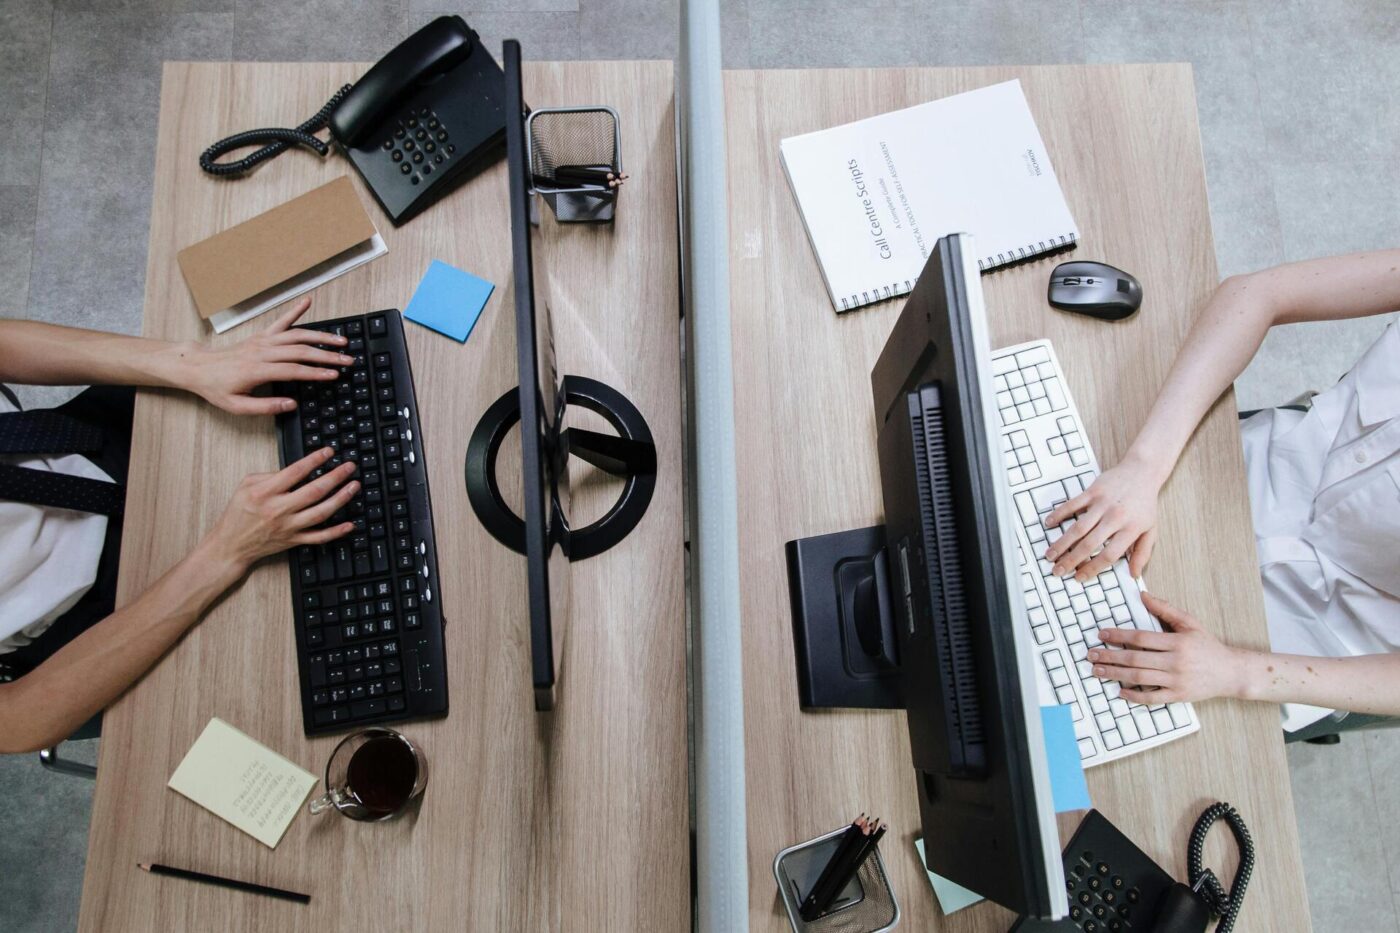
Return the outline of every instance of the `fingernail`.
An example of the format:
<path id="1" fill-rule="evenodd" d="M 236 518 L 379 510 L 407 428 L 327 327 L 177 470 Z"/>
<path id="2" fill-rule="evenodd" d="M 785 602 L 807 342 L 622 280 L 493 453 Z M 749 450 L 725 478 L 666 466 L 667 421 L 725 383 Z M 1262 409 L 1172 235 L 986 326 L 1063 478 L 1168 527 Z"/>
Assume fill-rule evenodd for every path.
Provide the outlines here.
<path id="1" fill-rule="evenodd" d="M 297 407 L 297 403 L 293 400 L 289 399 L 285 399 L 281 404 L 281 409 L 284 411 L 289 411 L 294 409 Z"/>
<path id="2" fill-rule="evenodd" d="M 1094 675 L 1101 677 L 1105 675 L 1105 668 L 1101 666 L 1095 666 L 1093 670 Z"/>
<path id="3" fill-rule="evenodd" d="M 333 448 L 326 446 L 319 451 L 323 457 L 328 457 L 334 454 Z"/>
<path id="4" fill-rule="evenodd" d="M 1091 660 L 1100 660 L 1100 655 L 1099 650 L 1095 649 L 1088 652 L 1088 658 Z"/>
<path id="5" fill-rule="evenodd" d="M 353 363 L 353 359 L 350 355 L 341 354 L 338 358 L 342 364 L 349 365 Z"/>

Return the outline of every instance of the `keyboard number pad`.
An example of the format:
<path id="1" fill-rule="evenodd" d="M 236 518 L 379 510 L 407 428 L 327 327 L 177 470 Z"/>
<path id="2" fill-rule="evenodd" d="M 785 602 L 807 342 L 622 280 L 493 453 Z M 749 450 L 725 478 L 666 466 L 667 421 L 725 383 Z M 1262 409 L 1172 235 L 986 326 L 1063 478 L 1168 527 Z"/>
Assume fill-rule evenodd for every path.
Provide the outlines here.
<path id="1" fill-rule="evenodd" d="M 1005 427 L 1042 415 L 1066 409 L 1068 404 L 1064 389 L 1046 348 L 1040 345 L 1017 353 L 994 357 L 993 362 L 997 406 Z"/>

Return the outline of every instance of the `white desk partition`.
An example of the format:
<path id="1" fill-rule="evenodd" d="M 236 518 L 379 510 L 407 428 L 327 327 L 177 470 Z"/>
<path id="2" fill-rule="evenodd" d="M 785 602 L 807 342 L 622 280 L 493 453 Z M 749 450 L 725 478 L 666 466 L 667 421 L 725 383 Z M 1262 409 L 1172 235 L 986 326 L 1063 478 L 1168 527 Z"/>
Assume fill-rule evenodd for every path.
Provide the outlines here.
<path id="1" fill-rule="evenodd" d="M 691 438 L 689 446 L 692 472 L 690 511 L 693 642 L 692 667 L 694 710 L 696 873 L 695 930 L 699 933 L 743 933 L 749 929 L 738 538 L 729 303 L 725 128 L 719 0 L 682 0 L 678 116 L 682 225 L 682 269 L 687 330 Z"/>

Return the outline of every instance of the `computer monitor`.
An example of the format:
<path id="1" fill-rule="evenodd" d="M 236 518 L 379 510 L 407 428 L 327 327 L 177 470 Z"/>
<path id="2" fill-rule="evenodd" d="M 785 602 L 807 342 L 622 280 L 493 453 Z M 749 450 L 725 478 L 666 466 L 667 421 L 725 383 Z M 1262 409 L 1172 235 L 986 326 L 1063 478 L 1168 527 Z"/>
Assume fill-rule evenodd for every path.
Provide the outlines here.
<path id="1" fill-rule="evenodd" d="M 555 357 L 548 279 L 543 264 L 543 250 L 535 248 L 540 229 L 526 146 L 519 43 L 508 40 L 504 45 L 506 139 L 513 264 L 523 475 L 523 500 L 533 681 L 536 709 L 552 709 L 568 600 L 568 559 L 565 546 L 569 497 L 567 450 L 561 439 L 566 395 Z"/>
<path id="2" fill-rule="evenodd" d="M 940 238 L 871 373 L 886 525 L 793 542 L 787 548 L 803 706 L 905 707 L 928 868 L 1021 914 L 1047 919 L 1063 917 L 1068 909 L 1040 714 L 1031 633 L 1022 596 L 1013 511 L 998 431 L 986 318 L 975 251 L 967 234 Z"/>
<path id="3" fill-rule="evenodd" d="M 519 42 L 506 40 L 503 49 L 506 154 L 511 235 L 518 384 L 487 409 L 469 439 L 466 462 L 466 486 L 473 509 L 493 537 L 526 556 L 531 670 L 535 709 L 545 712 L 555 707 L 569 603 L 569 563 L 596 555 L 621 542 L 643 518 L 655 487 L 656 454 L 649 428 L 640 412 L 618 390 L 586 377 L 561 374 L 555 353 L 556 342 L 549 281 L 545 273 L 540 200 L 534 189 L 527 138 Z M 618 501 L 598 520 L 581 528 L 570 523 L 569 458 L 574 455 L 625 481 Z M 496 458 L 506 437 L 518 420 L 520 427 L 524 516 L 517 516 L 504 501 L 496 475 Z M 565 427 L 568 407 L 581 406 L 601 415 L 617 435 Z"/>

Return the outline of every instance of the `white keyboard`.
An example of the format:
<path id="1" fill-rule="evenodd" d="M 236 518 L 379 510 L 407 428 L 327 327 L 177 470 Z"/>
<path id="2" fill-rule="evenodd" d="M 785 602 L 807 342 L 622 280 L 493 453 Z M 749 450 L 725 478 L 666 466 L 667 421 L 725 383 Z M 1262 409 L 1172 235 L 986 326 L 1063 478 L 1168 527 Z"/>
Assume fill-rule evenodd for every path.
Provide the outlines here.
<path id="1" fill-rule="evenodd" d="M 1044 339 L 992 352 L 1005 461 L 1018 520 L 1017 537 L 1026 607 L 1040 664 L 1037 670 L 1041 695 L 1071 708 L 1083 766 L 1092 766 L 1134 754 L 1199 730 L 1193 707 L 1185 702 L 1144 706 L 1119 698 L 1119 684 L 1094 678 L 1087 651 L 1102 644 L 1096 630 L 1108 626 L 1161 631 L 1159 623 L 1143 607 L 1139 588 L 1122 559 L 1087 584 L 1057 577 L 1042 556 L 1064 527 L 1047 528 L 1042 521 L 1055 507 L 1088 487 L 1100 470 L 1051 344 Z"/>

